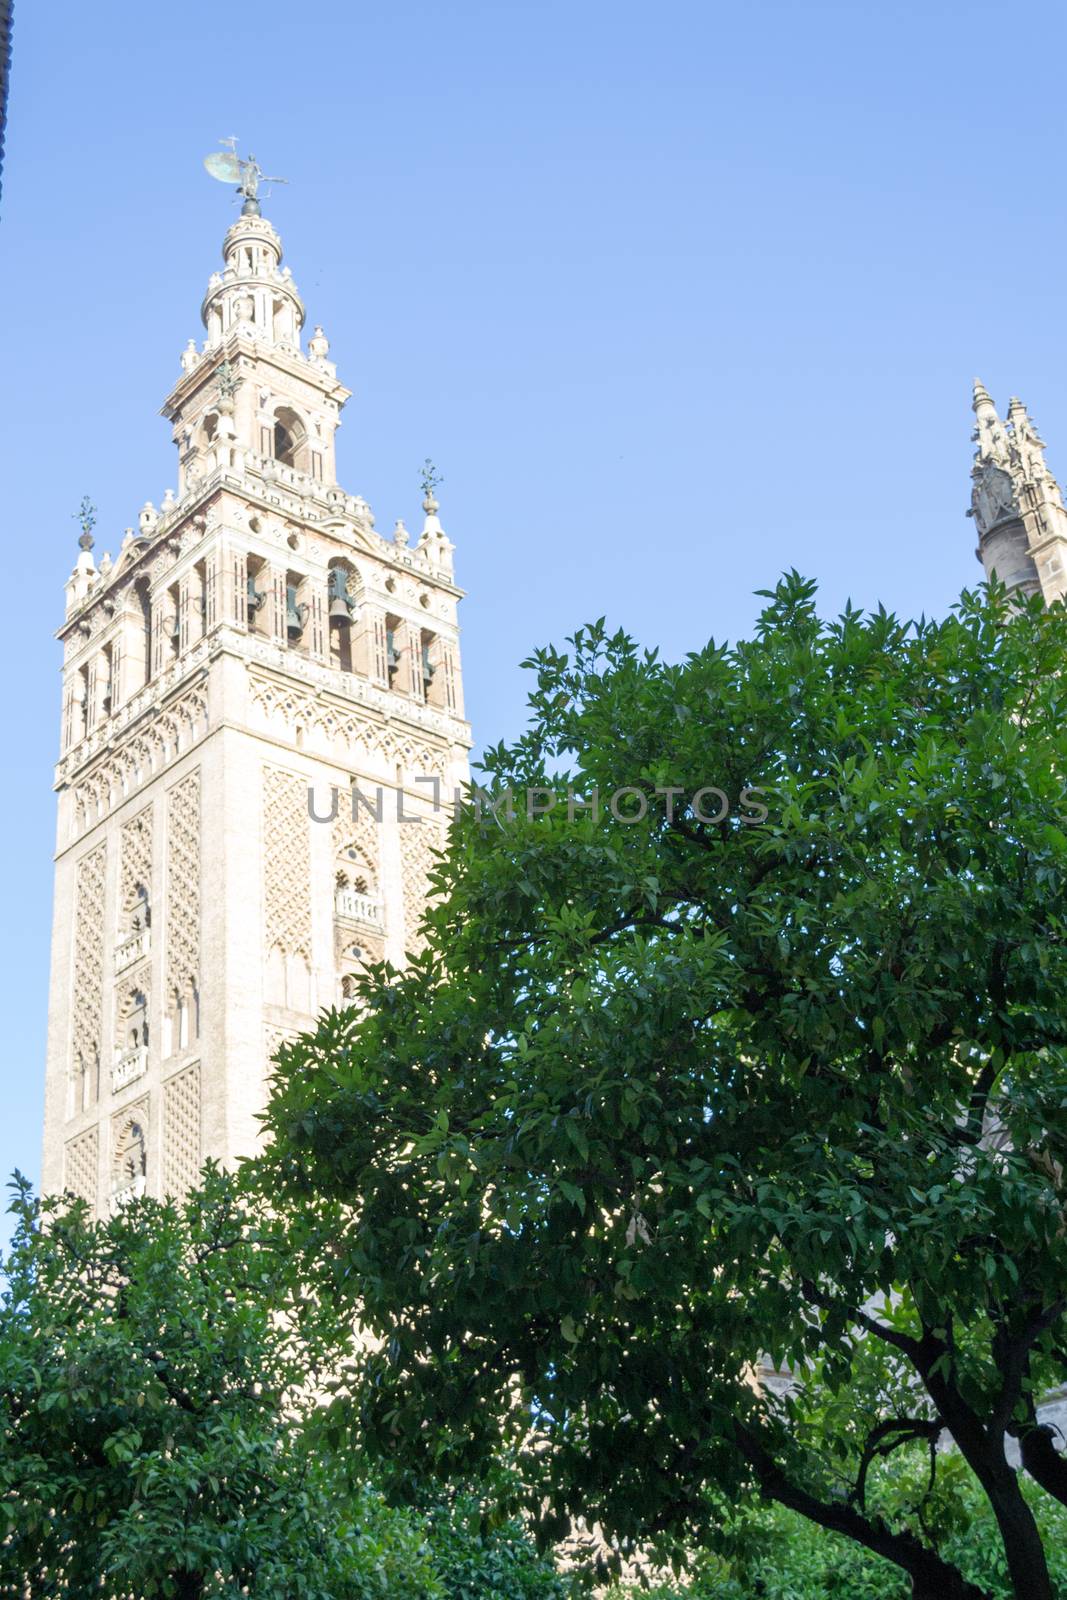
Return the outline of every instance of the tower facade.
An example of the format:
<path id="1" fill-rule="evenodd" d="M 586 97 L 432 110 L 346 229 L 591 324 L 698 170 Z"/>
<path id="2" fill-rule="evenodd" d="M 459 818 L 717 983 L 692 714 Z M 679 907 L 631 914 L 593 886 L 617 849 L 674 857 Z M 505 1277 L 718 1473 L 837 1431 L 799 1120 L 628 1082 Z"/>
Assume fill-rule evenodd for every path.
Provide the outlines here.
<path id="1" fill-rule="evenodd" d="M 1048 603 L 1067 593 L 1067 517 L 1060 488 L 1044 460 L 1045 447 L 1021 401 L 1015 398 L 1010 401 L 1006 422 L 1001 422 L 987 389 L 976 379 L 973 394 L 976 451 L 972 471 L 972 502 L 968 514 L 974 518 L 979 540 L 976 553 L 988 578 L 995 576 L 1010 589 L 1042 594 Z"/>
<path id="2" fill-rule="evenodd" d="M 456 787 L 466 781 L 469 732 L 463 713 L 452 546 L 440 524 L 431 475 L 425 485 L 423 530 L 414 544 L 400 521 L 391 539 L 380 536 L 367 503 L 337 484 L 334 440 L 348 392 L 338 380 L 321 327 L 303 342 L 304 307 L 273 227 L 247 197 L 201 306 L 206 338 L 183 352 L 180 375 L 163 407 L 178 451 L 178 493 L 145 505 L 114 559 L 94 560 L 88 518 L 67 590 L 63 627 L 63 697 L 43 1173 L 44 1191 L 71 1190 L 101 1213 L 135 1194 L 178 1194 L 191 1184 L 207 1156 L 227 1163 L 256 1149 L 273 1052 L 329 1006 L 347 1003 L 362 964 L 385 956 L 400 967 L 416 941 L 428 876 Z"/>

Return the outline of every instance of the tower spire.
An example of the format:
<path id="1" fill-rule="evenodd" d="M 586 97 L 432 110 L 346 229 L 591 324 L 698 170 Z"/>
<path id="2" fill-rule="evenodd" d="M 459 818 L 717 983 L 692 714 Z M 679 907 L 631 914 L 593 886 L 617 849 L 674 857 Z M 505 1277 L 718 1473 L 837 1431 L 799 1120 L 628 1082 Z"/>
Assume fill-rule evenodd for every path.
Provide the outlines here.
<path id="1" fill-rule="evenodd" d="M 1023 403 L 1016 396 L 1010 400 L 1006 425 L 1001 422 L 987 388 L 976 378 L 973 389 L 972 405 L 977 425 L 972 436 L 977 445 L 972 472 L 972 502 L 968 514 L 974 518 L 979 536 L 977 554 L 990 578 L 995 576 L 1013 590 L 1041 594 L 1050 602 L 1067 592 L 1067 518 L 1060 490 L 1044 458 L 1045 447 Z"/>

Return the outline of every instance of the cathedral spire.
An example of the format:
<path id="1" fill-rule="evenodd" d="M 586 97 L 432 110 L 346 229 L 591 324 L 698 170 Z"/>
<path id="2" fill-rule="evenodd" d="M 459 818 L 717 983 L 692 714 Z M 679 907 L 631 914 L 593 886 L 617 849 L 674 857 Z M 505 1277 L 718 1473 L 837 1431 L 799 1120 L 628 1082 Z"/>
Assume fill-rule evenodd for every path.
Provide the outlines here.
<path id="1" fill-rule="evenodd" d="M 989 577 L 996 576 L 1013 591 L 1042 594 L 1049 601 L 1061 597 L 1067 587 L 1067 521 L 1060 490 L 1045 460 L 1045 447 L 1022 401 L 1013 396 L 1009 404 L 1006 425 L 1001 423 L 989 393 L 979 380 L 975 380 L 972 405 L 977 420 L 973 438 L 977 445 L 972 472 L 972 502 L 969 514 L 974 518 L 979 536 L 978 555 Z"/>

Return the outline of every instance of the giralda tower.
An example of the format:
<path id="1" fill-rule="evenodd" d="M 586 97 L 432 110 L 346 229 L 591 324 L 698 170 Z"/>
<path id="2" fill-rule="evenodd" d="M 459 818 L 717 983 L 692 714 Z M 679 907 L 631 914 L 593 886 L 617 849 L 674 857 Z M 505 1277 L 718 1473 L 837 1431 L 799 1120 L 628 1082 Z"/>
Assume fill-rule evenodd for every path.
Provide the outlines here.
<path id="1" fill-rule="evenodd" d="M 401 966 L 417 935 L 427 874 L 455 786 L 466 780 L 470 730 L 463 717 L 453 548 L 439 521 L 432 474 L 425 483 L 424 524 L 414 544 L 400 521 L 390 539 L 378 534 L 367 502 L 337 484 L 334 440 L 348 392 L 338 379 L 321 327 L 304 340 L 305 309 L 273 226 L 260 213 L 255 162 L 240 162 L 242 211 L 223 239 L 223 270 L 212 275 L 200 310 L 207 337 L 182 353 L 180 374 L 163 407 L 178 453 L 178 492 L 143 508 L 116 556 L 95 562 L 89 518 L 67 588 L 63 643 L 63 698 L 43 1174 L 44 1191 L 72 1190 L 102 1213 L 133 1193 L 181 1193 L 209 1155 L 226 1162 L 255 1149 L 273 1051 L 329 1005 L 344 1003 L 361 963 L 385 955 Z M 353 783 L 382 813 L 349 802 Z"/>

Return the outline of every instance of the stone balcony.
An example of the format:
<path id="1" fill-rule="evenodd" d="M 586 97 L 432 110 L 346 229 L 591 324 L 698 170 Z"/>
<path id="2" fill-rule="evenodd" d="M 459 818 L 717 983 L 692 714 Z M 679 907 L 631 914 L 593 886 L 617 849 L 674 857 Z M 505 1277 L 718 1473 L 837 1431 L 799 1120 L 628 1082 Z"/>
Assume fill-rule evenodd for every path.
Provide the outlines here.
<path id="1" fill-rule="evenodd" d="M 335 906 L 337 916 L 343 919 L 380 929 L 382 925 L 382 907 L 379 900 L 349 888 L 340 888 L 336 891 Z"/>
<path id="2" fill-rule="evenodd" d="M 146 956 L 150 950 L 150 929 L 146 927 L 130 934 L 115 947 L 114 962 L 114 969 L 116 976 Z"/>
<path id="3" fill-rule="evenodd" d="M 144 1196 L 146 1189 L 146 1178 L 143 1173 L 113 1190 L 109 1198 L 109 1208 L 112 1215 L 116 1214 L 125 1206 L 131 1202 Z"/>
<path id="4" fill-rule="evenodd" d="M 116 1093 L 146 1074 L 148 1063 L 148 1051 L 146 1045 L 137 1045 L 121 1053 L 118 1057 L 112 1069 L 111 1082 L 112 1092 Z"/>

